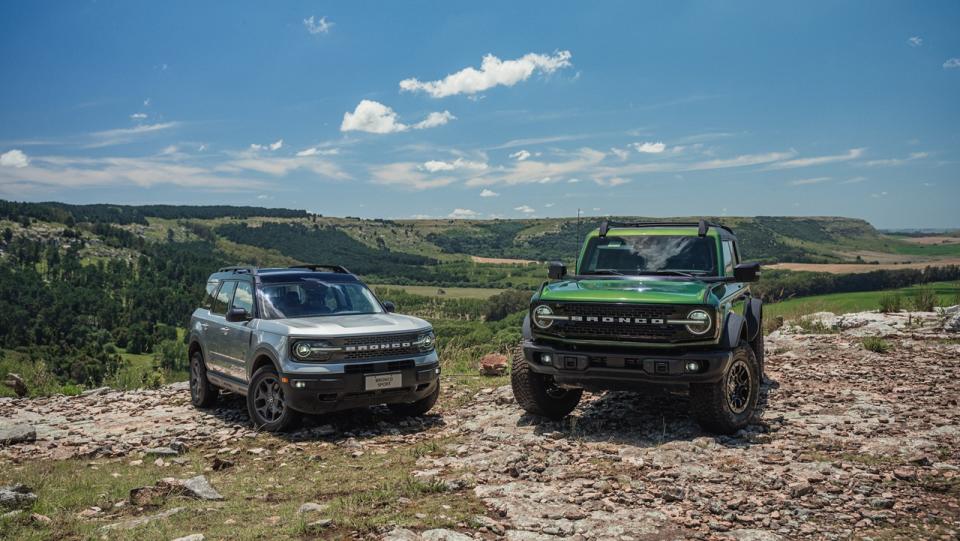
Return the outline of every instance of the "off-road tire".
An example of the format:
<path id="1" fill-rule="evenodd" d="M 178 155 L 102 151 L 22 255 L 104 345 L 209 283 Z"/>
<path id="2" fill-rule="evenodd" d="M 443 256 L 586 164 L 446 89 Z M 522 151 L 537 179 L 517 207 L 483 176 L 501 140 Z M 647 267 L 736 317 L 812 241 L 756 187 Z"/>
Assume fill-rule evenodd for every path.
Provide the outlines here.
<path id="1" fill-rule="evenodd" d="M 690 393 L 691 411 L 701 427 L 708 431 L 721 434 L 732 434 L 748 425 L 754 414 L 758 399 L 760 386 L 760 368 L 753 350 L 748 342 L 742 340 L 733 353 L 733 358 L 719 382 L 707 384 L 691 384 Z M 748 386 L 745 390 L 740 384 L 744 376 L 748 377 Z"/>
<path id="2" fill-rule="evenodd" d="M 283 388 L 278 374 L 272 366 L 259 368 L 250 381 L 246 398 L 248 413 L 255 428 L 270 432 L 282 432 L 295 427 L 300 422 L 301 414 L 289 407 L 285 400 Z M 268 397 L 274 397 L 273 401 L 269 401 Z"/>
<path id="3" fill-rule="evenodd" d="M 405 417 L 415 417 L 423 415 L 430 411 L 434 406 L 438 400 L 440 392 L 440 383 L 438 379 L 434 391 L 422 399 L 409 403 L 395 403 L 387 404 L 387 406 L 394 415 Z"/>
<path id="4" fill-rule="evenodd" d="M 758 363 L 761 378 L 760 380 L 762 384 L 765 374 L 765 347 L 763 330 L 762 319 L 761 319 L 756 337 L 750 342 L 750 346 L 754 353 Z"/>
<path id="5" fill-rule="evenodd" d="M 203 356 L 200 351 L 196 351 L 191 355 L 190 362 L 190 378 L 189 383 L 191 395 L 191 401 L 194 406 L 200 408 L 208 408 L 213 406 L 217 401 L 219 394 L 219 389 L 209 382 Z"/>
<path id="6" fill-rule="evenodd" d="M 575 409 L 581 399 L 583 390 L 577 389 L 562 389 L 555 386 L 552 377 L 534 373 L 521 352 L 513 357 L 511 371 L 511 384 L 516 401 L 528 413 L 549 418 L 555 420 L 559 420 L 565 417 Z"/>

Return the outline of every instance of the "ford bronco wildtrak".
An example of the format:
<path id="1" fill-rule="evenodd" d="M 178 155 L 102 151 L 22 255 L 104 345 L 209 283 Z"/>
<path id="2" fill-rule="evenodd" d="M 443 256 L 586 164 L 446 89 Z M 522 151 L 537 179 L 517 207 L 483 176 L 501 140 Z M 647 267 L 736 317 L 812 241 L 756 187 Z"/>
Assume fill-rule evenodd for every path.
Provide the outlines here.
<path id="1" fill-rule="evenodd" d="M 336 265 L 304 265 L 287 268 L 226 267 L 209 276 L 204 304 L 193 313 L 189 327 L 190 389 L 193 404 L 201 408 L 213 405 L 221 388 L 246 396 L 247 409 L 254 425 L 269 431 L 289 429 L 303 413 L 314 414 L 385 403 L 395 414 L 407 416 L 422 415 L 433 407 L 439 395 L 439 364 L 432 325 L 418 318 L 396 314 L 392 302 L 381 302 L 365 284 L 344 268 Z"/>
<path id="2" fill-rule="evenodd" d="M 651 387 L 689 393 L 692 412 L 703 428 L 718 433 L 731 433 L 746 426 L 754 412 L 763 373 L 762 301 L 751 296 L 749 283 L 757 280 L 760 273 L 758 263 L 741 263 L 735 233 L 727 227 L 701 220 L 697 223 L 604 223 L 587 235 L 572 277 L 561 262 L 549 264 L 549 281 L 532 297 L 529 312 L 523 324 L 523 356 L 513 359 L 512 388 L 518 403 L 529 413 L 560 420 L 577 406 L 584 390 L 647 390 Z"/>

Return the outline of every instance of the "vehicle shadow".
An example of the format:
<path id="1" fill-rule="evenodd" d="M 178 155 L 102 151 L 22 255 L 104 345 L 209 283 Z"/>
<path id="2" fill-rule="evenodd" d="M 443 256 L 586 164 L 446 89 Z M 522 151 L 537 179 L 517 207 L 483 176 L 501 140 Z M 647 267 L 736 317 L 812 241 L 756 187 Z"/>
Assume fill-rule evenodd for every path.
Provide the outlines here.
<path id="1" fill-rule="evenodd" d="M 781 419 L 771 423 L 765 417 L 770 391 L 779 387 L 779 382 L 766 378 L 760 390 L 756 412 L 751 423 L 734 435 L 716 435 L 701 429 L 691 414 L 689 397 L 658 390 L 646 392 L 608 392 L 601 394 L 586 395 L 578 408 L 568 417 L 561 421 L 552 421 L 535 416 L 523 415 L 517 425 L 534 426 L 537 434 L 548 434 L 553 438 L 563 438 L 591 442 L 605 442 L 640 447 L 654 447 L 677 441 L 689 441 L 707 436 L 722 445 L 730 447 L 748 447 L 757 441 L 759 435 L 775 432 L 782 426 Z"/>
<path id="2" fill-rule="evenodd" d="M 441 414 L 429 414 L 419 417 L 401 417 L 394 415 L 385 405 L 340 411 L 321 415 L 303 415 L 299 424 L 295 429 L 273 435 L 288 442 L 333 441 L 349 438 L 359 440 L 381 436 L 399 436 L 417 433 L 444 426 L 445 422 Z M 245 398 L 235 394 L 223 392 L 215 409 L 206 410 L 226 426 L 253 429 L 247 411 Z"/>

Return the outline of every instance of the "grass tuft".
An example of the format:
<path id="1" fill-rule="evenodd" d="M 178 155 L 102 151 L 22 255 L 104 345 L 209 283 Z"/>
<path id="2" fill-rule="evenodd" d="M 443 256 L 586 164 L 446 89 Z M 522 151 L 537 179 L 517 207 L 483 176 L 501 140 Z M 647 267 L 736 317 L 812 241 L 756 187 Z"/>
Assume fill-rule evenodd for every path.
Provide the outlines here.
<path id="1" fill-rule="evenodd" d="M 862 340 L 863 347 L 869 351 L 882 354 L 887 353 L 893 349 L 892 344 L 880 337 L 864 337 Z"/>

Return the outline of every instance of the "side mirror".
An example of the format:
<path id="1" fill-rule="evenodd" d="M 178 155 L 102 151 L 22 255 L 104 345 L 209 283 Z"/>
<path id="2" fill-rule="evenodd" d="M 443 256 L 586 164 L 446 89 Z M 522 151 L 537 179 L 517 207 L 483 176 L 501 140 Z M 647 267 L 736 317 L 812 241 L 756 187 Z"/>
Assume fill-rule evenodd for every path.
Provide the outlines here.
<path id="1" fill-rule="evenodd" d="M 557 261 L 549 262 L 548 271 L 548 278 L 554 280 L 558 280 L 563 279 L 567 272 L 565 265 L 561 262 Z"/>
<path id="2" fill-rule="evenodd" d="M 383 306 L 388 313 L 392 313 L 396 311 L 396 306 L 393 302 L 389 301 L 383 301 Z"/>
<path id="3" fill-rule="evenodd" d="M 231 322 L 243 322 L 252 319 L 251 315 L 250 315 L 246 309 L 242 308 L 231 308 L 227 313 L 225 317 L 226 321 Z"/>
<path id="4" fill-rule="evenodd" d="M 759 280 L 761 274 L 759 262 L 747 262 L 736 265 L 734 269 L 734 280 L 737 282 L 755 282 Z"/>

